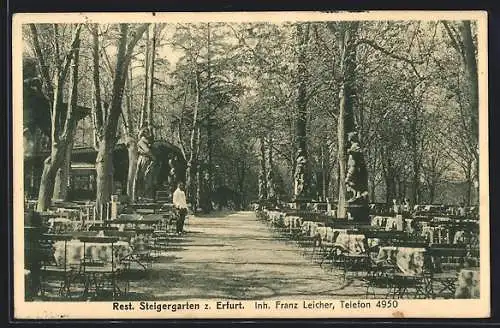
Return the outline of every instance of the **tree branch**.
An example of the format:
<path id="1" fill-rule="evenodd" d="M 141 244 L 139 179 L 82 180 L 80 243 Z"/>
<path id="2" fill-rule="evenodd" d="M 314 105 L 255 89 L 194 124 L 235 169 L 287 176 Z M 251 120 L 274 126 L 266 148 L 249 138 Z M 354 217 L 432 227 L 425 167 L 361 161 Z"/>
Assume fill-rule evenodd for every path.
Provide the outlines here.
<path id="1" fill-rule="evenodd" d="M 98 28 L 98 24 L 93 24 L 92 30 L 93 48 L 92 46 L 93 60 L 93 76 L 94 88 L 95 104 L 93 112 L 93 119 L 95 123 L 95 132 L 97 135 L 97 139 L 101 141 L 103 131 L 104 119 L 104 114 L 102 108 L 102 103 L 100 85 L 100 76 L 99 49 Z"/>
<path id="2" fill-rule="evenodd" d="M 148 23 L 144 24 L 140 26 L 132 33 L 133 37 L 128 43 L 123 68 L 127 68 L 132 57 L 133 50 L 138 41 L 139 41 L 146 30 L 148 29 L 149 25 Z M 121 72 L 122 75 L 125 72 Z"/>
<path id="3" fill-rule="evenodd" d="M 74 53 L 78 50 L 78 45 L 80 41 L 80 36 L 82 25 L 83 24 L 77 24 L 72 40 L 71 45 L 70 51 L 67 53 L 62 64 L 61 78 L 64 80 L 66 76 L 73 58 Z"/>
<path id="4" fill-rule="evenodd" d="M 187 87 L 184 94 L 184 97 L 181 115 L 180 114 L 180 118 L 178 121 L 178 129 L 177 133 L 178 141 L 180 146 L 181 152 L 185 160 L 187 161 L 187 158 L 183 141 L 182 140 L 181 134 L 182 120 L 183 116 L 182 114 L 184 111 L 186 107 L 187 93 Z"/>
<path id="5" fill-rule="evenodd" d="M 425 62 L 421 61 L 413 60 L 413 59 L 405 57 L 401 55 L 396 54 L 376 44 L 374 41 L 366 39 L 360 39 L 356 44 L 356 46 L 363 44 L 369 45 L 370 46 L 376 50 L 377 50 L 395 59 L 400 60 L 409 64 L 422 64 Z"/>
<path id="6" fill-rule="evenodd" d="M 443 26 L 444 26 L 447 33 L 452 43 L 452 45 L 459 54 L 461 54 L 462 59 L 466 60 L 465 59 L 465 56 L 463 51 L 463 47 L 460 46 L 460 42 L 459 41 L 458 36 L 454 35 L 452 29 L 446 21 L 442 21 Z"/>
<path id="7" fill-rule="evenodd" d="M 46 91 L 47 91 L 49 99 L 52 101 L 53 99 L 53 85 L 46 62 L 41 49 L 38 32 L 37 28 L 35 24 L 29 24 L 33 40 L 33 44 L 34 48 L 40 67 L 41 74 L 44 81 Z"/>
<path id="8" fill-rule="evenodd" d="M 78 36 L 74 45 L 74 53 L 72 61 L 72 73 L 70 77 L 70 87 L 71 89 L 69 94 L 68 105 L 64 126 L 62 138 L 66 143 L 70 143 L 69 139 L 73 136 L 77 121 L 74 112 L 77 106 L 78 92 L 78 82 L 79 58 L 80 38 L 78 32 Z"/>
<path id="9" fill-rule="evenodd" d="M 240 36 L 237 31 L 233 28 L 231 24 L 227 25 L 230 27 L 234 34 L 234 36 L 238 39 L 239 43 L 252 52 L 253 56 L 262 62 L 266 65 L 271 66 L 273 66 L 273 64 L 259 54 L 257 52 L 255 49 L 249 46 L 244 38 L 245 37 Z"/>

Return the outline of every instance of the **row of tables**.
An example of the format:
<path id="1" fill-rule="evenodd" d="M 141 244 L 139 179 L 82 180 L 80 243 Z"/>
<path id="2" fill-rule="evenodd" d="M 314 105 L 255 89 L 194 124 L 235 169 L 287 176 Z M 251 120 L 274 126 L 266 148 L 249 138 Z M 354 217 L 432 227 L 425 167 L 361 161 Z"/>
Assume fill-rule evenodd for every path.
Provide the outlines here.
<path id="1" fill-rule="evenodd" d="M 147 261 L 150 256 L 149 247 L 153 241 L 152 237 L 164 221 L 170 219 L 170 214 L 164 212 L 160 213 L 159 209 L 170 207 L 163 204 L 136 204 L 130 207 L 135 211 L 153 212 L 149 214 L 121 214 L 116 220 L 95 221 L 89 232 L 84 230 L 76 216 L 71 217 L 62 210 L 40 213 L 48 225 L 49 232 L 39 237 L 48 241 L 52 252 L 49 256 L 57 269 L 67 273 L 84 272 L 92 273 L 94 282 L 97 286 L 95 274 L 106 274 L 111 275 L 113 282 L 113 294 L 115 290 L 115 274 L 134 262 L 144 269 L 150 267 L 144 262 L 145 256 Z M 77 208 L 66 208 L 67 212 L 76 212 Z M 29 226 L 25 226 L 25 231 L 36 230 Z M 64 285 L 69 286 L 69 281 L 65 281 Z"/>
<path id="2" fill-rule="evenodd" d="M 298 216 L 286 214 L 279 211 L 265 211 L 264 215 L 271 225 L 282 227 L 289 235 L 293 235 L 293 231 L 298 231 L 300 236 L 304 236 L 315 240 L 315 245 L 331 248 L 337 248 L 353 256 L 369 253 L 376 245 L 379 251 L 371 255 L 374 263 L 390 262 L 395 264 L 404 275 L 417 275 L 422 274 L 424 267 L 424 260 L 427 249 L 426 245 L 405 247 L 386 245 L 381 244 L 381 239 L 372 237 L 385 233 L 387 236 L 398 239 L 410 233 L 399 230 L 411 224 L 404 224 L 403 217 L 374 217 L 371 222 L 372 226 L 360 230 L 345 228 L 336 228 L 334 224 L 326 226 L 324 222 L 318 222 L 305 220 Z M 477 296 L 479 289 L 479 278 L 478 269 L 474 268 L 462 269 L 458 274 L 456 297 L 460 298 L 468 295 Z M 433 227 L 427 226 L 423 233 L 428 233 L 430 229 L 442 229 L 442 226 L 438 225 Z M 395 224 L 397 229 L 387 229 L 387 225 Z M 448 237 L 439 241 L 450 241 Z M 456 274 L 453 278 L 454 285 L 457 278 Z M 430 239 L 431 243 L 437 241 Z M 385 224 L 379 223 L 383 220 Z M 400 237 L 395 238 L 398 234 Z"/>
<path id="3" fill-rule="evenodd" d="M 155 230 L 156 226 L 163 220 L 163 216 L 159 214 L 143 215 L 132 215 L 126 214 L 120 216 L 118 219 L 107 222 L 101 227 L 96 227 L 93 235 L 77 233 L 69 235 L 73 237 L 64 245 L 64 241 L 59 241 L 54 244 L 54 254 L 59 263 L 63 263 L 61 259 L 64 252 L 64 247 L 67 247 L 67 256 L 69 264 L 78 264 L 85 256 L 108 263 L 111 262 L 112 248 L 115 249 L 115 254 L 118 262 L 123 258 L 125 258 L 133 252 L 134 241 L 141 238 L 134 238 L 133 235 L 138 236 L 151 235 Z M 80 239 L 89 237 L 93 238 L 93 242 L 85 243 Z M 115 241 L 107 239 L 108 236 L 113 234 L 119 239 Z M 127 236 L 126 231 L 134 233 Z M 124 241 L 128 236 L 130 241 Z"/>

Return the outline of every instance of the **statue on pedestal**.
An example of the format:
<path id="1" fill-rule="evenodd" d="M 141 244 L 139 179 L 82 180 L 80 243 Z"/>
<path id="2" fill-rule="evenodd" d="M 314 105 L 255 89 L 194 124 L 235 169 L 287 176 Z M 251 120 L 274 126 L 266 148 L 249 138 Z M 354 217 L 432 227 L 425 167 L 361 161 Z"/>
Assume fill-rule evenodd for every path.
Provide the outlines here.
<path id="1" fill-rule="evenodd" d="M 178 160 L 177 156 L 174 156 L 174 157 L 168 160 L 169 172 L 168 177 L 168 181 L 169 185 L 173 187 L 174 186 L 179 182 L 179 178 L 176 169 L 176 164 L 175 164 Z"/>
<path id="2" fill-rule="evenodd" d="M 360 148 L 358 134 L 355 132 L 350 132 L 348 136 L 349 147 L 347 151 L 348 155 L 347 170 L 345 181 L 348 200 L 347 200 L 349 211 L 353 220 L 360 221 L 364 221 L 368 220 L 368 177 L 366 165 L 361 147 Z"/>
<path id="3" fill-rule="evenodd" d="M 143 128 L 139 134 L 139 140 L 137 145 L 139 157 L 137 164 L 137 171 L 134 184 L 135 188 L 136 197 L 141 197 L 153 199 L 157 172 L 157 162 L 156 157 L 153 153 L 151 148 L 154 140 L 153 136 L 149 128 Z"/>
<path id="4" fill-rule="evenodd" d="M 267 192 L 266 194 L 266 192 L 267 190 L 265 182 L 264 173 L 262 172 L 259 173 L 258 182 L 258 193 L 259 201 L 261 201 L 265 200 Z"/>
<path id="5" fill-rule="evenodd" d="M 295 185 L 294 192 L 295 198 L 299 198 L 303 196 L 305 184 L 305 171 L 306 167 L 305 166 L 307 162 L 307 161 L 302 151 L 299 150 L 298 154 L 297 159 L 295 174 Z"/>
<path id="6" fill-rule="evenodd" d="M 267 175 L 267 195 L 269 200 L 274 203 L 276 200 L 276 191 L 274 179 L 274 175 L 271 168 L 270 168 Z"/>

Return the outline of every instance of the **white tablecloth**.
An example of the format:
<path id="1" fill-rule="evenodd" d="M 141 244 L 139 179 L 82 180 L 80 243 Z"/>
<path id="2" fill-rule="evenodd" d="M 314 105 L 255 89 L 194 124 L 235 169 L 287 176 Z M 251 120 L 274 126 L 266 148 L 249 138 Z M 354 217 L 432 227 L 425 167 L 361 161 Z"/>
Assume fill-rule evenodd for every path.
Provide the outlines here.
<path id="1" fill-rule="evenodd" d="M 361 234 L 348 234 L 342 231 L 338 236 L 335 242 L 336 245 L 339 246 L 350 254 L 362 254 L 366 252 L 365 245 L 365 235 Z"/>
<path id="2" fill-rule="evenodd" d="M 380 248 L 379 253 L 376 260 L 377 262 L 384 261 L 394 264 L 405 274 L 410 275 L 417 275 L 422 273 L 424 264 L 424 258 L 425 248 L 403 247 L 385 246 Z"/>
<path id="3" fill-rule="evenodd" d="M 112 243 L 99 243 L 89 242 L 85 244 L 85 250 L 86 258 L 93 260 L 99 260 L 107 264 L 111 264 L 112 259 Z M 76 266 L 80 265 L 81 261 L 84 257 L 84 242 L 77 240 L 72 240 L 67 242 L 66 253 L 67 251 L 67 265 L 72 266 Z M 132 250 L 128 242 L 122 241 L 117 241 L 113 246 L 115 252 L 113 261 L 118 267 L 120 259 L 121 259 L 130 254 Z M 64 266 L 64 241 L 58 241 L 54 243 L 54 257 L 58 266 Z"/>
<path id="4" fill-rule="evenodd" d="M 77 226 L 77 222 L 71 220 L 67 218 L 50 218 L 48 221 L 49 227 L 52 233 L 61 233 L 73 231 L 75 230 Z"/>

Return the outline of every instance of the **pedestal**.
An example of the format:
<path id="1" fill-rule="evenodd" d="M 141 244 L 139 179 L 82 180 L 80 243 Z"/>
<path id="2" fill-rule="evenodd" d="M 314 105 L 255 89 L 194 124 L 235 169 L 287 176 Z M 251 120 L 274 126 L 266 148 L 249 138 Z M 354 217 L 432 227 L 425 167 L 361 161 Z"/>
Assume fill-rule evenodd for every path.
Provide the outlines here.
<path id="1" fill-rule="evenodd" d="M 297 197 L 294 199 L 295 207 L 296 205 L 296 210 L 301 210 L 305 209 L 305 208 L 304 204 L 311 200 L 307 198 Z"/>
<path id="2" fill-rule="evenodd" d="M 369 209 L 367 205 L 368 204 L 348 204 L 346 207 L 347 212 L 349 213 L 353 221 L 361 223 L 365 223 L 370 224 Z"/>

